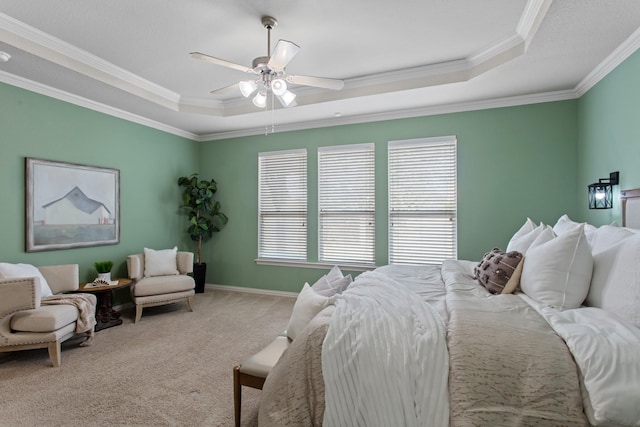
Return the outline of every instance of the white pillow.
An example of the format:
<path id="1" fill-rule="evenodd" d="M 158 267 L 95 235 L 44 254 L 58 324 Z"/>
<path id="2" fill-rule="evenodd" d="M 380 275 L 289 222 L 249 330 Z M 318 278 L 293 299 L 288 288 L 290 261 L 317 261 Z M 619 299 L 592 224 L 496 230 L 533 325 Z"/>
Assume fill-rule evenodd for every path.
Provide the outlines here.
<path id="1" fill-rule="evenodd" d="M 635 234 L 625 238 L 617 244 L 594 255 L 594 269 L 591 284 L 586 303 L 590 306 L 599 307 L 628 321 L 640 328 L 640 234 Z"/>
<path id="2" fill-rule="evenodd" d="M 533 299 L 552 307 L 561 308 L 576 308 L 580 306 L 588 294 L 592 275 L 593 261 L 592 255 L 584 234 L 584 223 L 560 236 L 548 240 L 549 233 L 544 234 L 531 245 L 525 258 L 520 285 L 523 292 Z"/>
<path id="3" fill-rule="evenodd" d="M 318 294 L 324 296 L 329 297 L 333 296 L 337 294 L 341 294 L 352 282 L 352 278 L 350 274 L 338 280 L 332 281 L 334 282 L 329 282 L 327 276 L 324 276 L 319 280 L 320 284 L 316 287 L 317 281 L 312 287 Z"/>
<path id="4" fill-rule="evenodd" d="M 144 248 L 144 276 L 149 277 L 153 276 L 174 275 L 178 275 L 179 273 L 177 266 L 177 246 L 172 249 L 156 250 Z"/>
<path id="5" fill-rule="evenodd" d="M 344 276 L 340 269 L 337 265 L 334 265 L 330 271 L 326 276 L 329 281 L 330 282 L 334 282 L 343 278 Z"/>
<path id="6" fill-rule="evenodd" d="M 322 296 L 315 292 L 307 282 L 306 282 L 298 296 L 293 308 L 292 314 L 289 321 L 287 329 L 287 335 L 292 341 L 300 333 L 313 317 L 314 317 L 323 309 L 327 306 L 329 299 L 328 297 Z"/>
<path id="7" fill-rule="evenodd" d="M 581 224 L 570 219 L 567 214 L 563 214 L 565 215 L 561 216 L 553 227 L 553 230 L 556 235 L 560 235 L 572 230 L 576 227 Z M 584 223 L 584 232 L 587 233 L 596 230 L 596 227 L 590 224 Z"/>
<path id="8" fill-rule="evenodd" d="M 523 229 L 522 228 L 514 235 L 509 243 L 505 252 L 509 252 L 516 251 L 521 253 L 525 255 L 527 251 L 532 244 L 535 239 L 547 229 L 547 234 L 552 228 L 542 223 L 530 231 L 523 233 L 519 232 Z"/>
<path id="9" fill-rule="evenodd" d="M 535 223 L 531 218 L 527 218 L 525 222 L 521 227 L 511 238 L 508 244 L 509 245 L 514 241 L 534 230 L 537 227 Z"/>
<path id="10" fill-rule="evenodd" d="M 45 297 L 52 296 L 52 292 L 46 280 L 35 266 L 28 264 L 18 263 L 20 264 L 0 263 L 0 279 L 9 279 L 22 278 L 37 277 L 39 280 L 41 292 L 41 298 Z"/>
<path id="11" fill-rule="evenodd" d="M 592 253 L 594 255 L 607 249 L 617 244 L 626 238 L 635 234 L 630 229 L 609 225 L 604 225 L 589 233 L 587 237 L 590 242 Z"/>

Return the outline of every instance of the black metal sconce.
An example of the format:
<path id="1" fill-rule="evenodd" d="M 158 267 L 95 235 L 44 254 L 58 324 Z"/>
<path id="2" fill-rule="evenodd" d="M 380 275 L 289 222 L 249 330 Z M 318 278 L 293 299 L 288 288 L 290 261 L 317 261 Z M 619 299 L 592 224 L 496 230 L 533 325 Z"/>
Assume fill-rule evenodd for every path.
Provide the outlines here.
<path id="1" fill-rule="evenodd" d="M 603 178 L 599 179 L 598 183 L 595 183 L 588 185 L 588 197 L 589 209 L 611 209 L 613 206 L 613 196 L 612 185 L 618 185 L 619 181 L 619 172 L 611 172 L 608 178 Z"/>

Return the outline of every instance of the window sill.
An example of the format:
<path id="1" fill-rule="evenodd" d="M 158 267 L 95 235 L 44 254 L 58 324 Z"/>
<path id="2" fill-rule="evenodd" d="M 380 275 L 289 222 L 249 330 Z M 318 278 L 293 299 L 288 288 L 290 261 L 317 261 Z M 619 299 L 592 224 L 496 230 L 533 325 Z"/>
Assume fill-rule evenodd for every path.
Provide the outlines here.
<path id="1" fill-rule="evenodd" d="M 315 262 L 299 261 L 295 261 L 283 259 L 266 259 L 255 259 L 256 264 L 261 265 L 279 266 L 303 268 L 318 269 L 331 269 L 335 264 L 342 270 L 351 271 L 368 271 L 377 268 L 375 265 L 361 264 L 337 263 Z"/>

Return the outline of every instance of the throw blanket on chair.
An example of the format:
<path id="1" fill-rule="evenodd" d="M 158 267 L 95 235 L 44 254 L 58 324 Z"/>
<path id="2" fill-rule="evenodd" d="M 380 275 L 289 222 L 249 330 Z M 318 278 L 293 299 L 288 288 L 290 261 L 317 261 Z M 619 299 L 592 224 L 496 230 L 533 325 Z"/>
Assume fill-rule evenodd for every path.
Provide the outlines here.
<path id="1" fill-rule="evenodd" d="M 42 298 L 41 305 L 46 305 L 67 304 L 75 306 L 79 312 L 78 320 L 76 322 L 76 326 L 75 333 L 79 334 L 87 332 L 87 340 L 80 344 L 82 346 L 89 346 L 93 340 L 94 334 L 94 328 L 96 324 L 95 314 L 96 308 L 96 296 L 91 294 L 82 293 L 70 294 L 55 295 Z"/>

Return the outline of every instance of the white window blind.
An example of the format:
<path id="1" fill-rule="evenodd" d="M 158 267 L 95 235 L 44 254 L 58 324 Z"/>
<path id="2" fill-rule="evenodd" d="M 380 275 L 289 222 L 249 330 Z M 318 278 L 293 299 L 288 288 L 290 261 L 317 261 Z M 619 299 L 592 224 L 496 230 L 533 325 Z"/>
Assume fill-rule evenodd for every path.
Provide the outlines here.
<path id="1" fill-rule="evenodd" d="M 456 137 L 452 136 L 388 142 L 389 224 L 389 264 L 440 264 L 445 259 L 456 258 L 457 252 L 456 218 L 457 200 Z"/>
<path id="2" fill-rule="evenodd" d="M 318 149 L 319 247 L 319 260 L 324 262 L 368 264 L 374 264 L 375 218 L 374 145 L 370 143 L 340 146 L 322 147 Z"/>
<path id="3" fill-rule="evenodd" d="M 259 153 L 259 199 L 258 214 L 259 218 L 258 241 L 258 258 L 265 258 L 295 260 L 306 260 L 307 254 L 307 154 L 305 149 Z"/>

